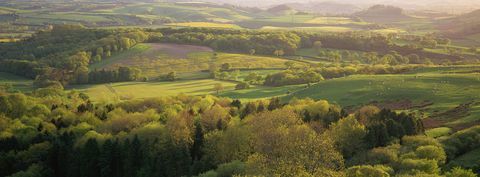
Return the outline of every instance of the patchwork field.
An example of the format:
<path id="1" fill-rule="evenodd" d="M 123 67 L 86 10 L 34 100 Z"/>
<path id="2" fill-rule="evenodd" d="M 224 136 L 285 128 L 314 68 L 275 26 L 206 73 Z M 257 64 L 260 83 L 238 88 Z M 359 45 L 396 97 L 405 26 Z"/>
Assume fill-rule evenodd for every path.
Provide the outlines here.
<path id="1" fill-rule="evenodd" d="M 250 68 L 284 68 L 284 63 L 289 60 L 270 57 L 254 56 L 241 54 L 217 53 L 216 59 L 213 58 L 213 50 L 207 47 L 187 45 L 169 44 L 151 44 L 140 44 L 127 51 L 121 53 L 106 59 L 104 61 L 95 64 L 90 67 L 91 69 L 114 68 L 121 66 L 127 66 L 136 67 L 142 70 L 143 74 L 150 77 L 154 77 L 174 71 L 178 73 L 185 73 L 198 72 L 204 70 L 208 70 L 210 63 L 214 62 L 218 65 L 225 63 L 230 63 L 232 67 L 237 69 Z"/>

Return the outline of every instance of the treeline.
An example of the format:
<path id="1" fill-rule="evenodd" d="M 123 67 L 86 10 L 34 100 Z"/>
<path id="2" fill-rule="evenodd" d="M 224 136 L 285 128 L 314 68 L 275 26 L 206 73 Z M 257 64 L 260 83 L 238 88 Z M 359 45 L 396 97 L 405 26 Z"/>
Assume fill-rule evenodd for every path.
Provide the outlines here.
<path id="1" fill-rule="evenodd" d="M 267 86 L 279 86 L 290 85 L 305 84 L 316 83 L 322 80 L 326 79 L 330 79 L 344 77 L 356 74 L 395 74 L 402 73 L 413 70 L 416 67 L 405 65 L 398 66 L 378 65 L 349 65 L 341 67 L 341 66 L 303 66 L 296 65 L 291 62 L 287 62 L 286 65 L 288 69 L 284 71 L 278 73 L 272 74 L 267 75 L 263 81 L 261 77 L 255 83 L 262 83 Z M 250 77 L 247 77 L 247 82 L 250 82 Z M 257 77 L 251 76 L 255 79 Z"/>
<path id="2" fill-rule="evenodd" d="M 265 55 L 294 55 L 297 49 L 302 48 L 314 48 L 316 43 L 321 42 L 321 47 L 337 49 L 352 50 L 367 52 L 375 52 L 384 55 L 394 52 L 404 56 L 415 55 L 419 57 L 419 60 L 430 59 L 435 59 L 437 64 L 446 60 L 457 60 L 462 58 L 460 56 L 434 53 L 423 50 L 423 47 L 419 45 L 407 45 L 403 46 L 397 45 L 392 42 L 395 37 L 394 35 L 371 34 L 357 33 L 311 33 L 305 32 L 257 31 L 216 29 L 198 28 L 171 29 L 167 28 L 163 29 L 151 30 L 157 32 L 161 32 L 164 36 L 151 41 L 156 42 L 168 42 L 209 46 L 219 51 L 248 53 L 250 54 L 255 53 Z M 411 61 L 413 62 L 426 63 L 422 61 Z"/>
<path id="3" fill-rule="evenodd" d="M 173 29 L 169 28 L 155 29 L 90 29 L 77 25 L 56 25 L 50 30 L 41 31 L 29 38 L 18 42 L 0 44 L 0 62 L 7 67 L 0 67 L 0 71 L 9 72 L 31 78 L 35 78 L 40 75 L 51 74 L 50 70 L 62 70 L 53 72 L 55 76 L 46 76 L 64 84 L 97 83 L 102 80 L 87 81 L 90 77 L 88 66 L 114 54 L 128 49 L 140 42 L 163 42 L 189 44 L 209 46 L 219 51 L 281 56 L 286 55 L 294 55 L 299 48 L 321 47 L 362 51 L 367 53 L 363 56 L 359 56 L 364 63 L 375 64 L 387 64 L 392 65 L 412 63 L 419 63 L 423 64 L 433 62 L 428 58 L 434 58 L 437 63 L 445 60 L 458 59 L 453 56 L 428 52 L 414 46 L 397 46 L 392 43 L 393 36 L 377 35 L 373 34 L 369 35 L 353 33 L 341 33 L 337 34 L 327 33 L 288 32 L 274 31 L 263 31 L 193 28 Z M 339 55 L 334 55 L 332 60 L 340 60 Z"/>
<path id="4" fill-rule="evenodd" d="M 14 43 L 4 43 L 0 44 L 0 62 L 3 67 L 0 67 L 0 71 L 8 72 L 31 78 L 35 78 L 38 76 L 50 78 L 56 81 L 60 81 L 64 84 L 74 84 L 89 83 L 89 73 L 88 66 L 93 63 L 99 62 L 103 59 L 112 55 L 117 52 L 127 50 L 136 44 L 147 40 L 151 35 L 139 29 L 118 29 L 114 30 L 96 29 L 88 29 L 78 25 L 56 25 L 50 30 L 41 31 L 37 33 L 30 38 Z M 51 75 L 51 70 L 61 70 Z M 162 35 L 157 33 L 155 36 Z M 100 80 L 95 80 L 94 83 Z"/>
<path id="5" fill-rule="evenodd" d="M 141 80 L 146 81 L 147 79 L 143 77 L 140 70 L 136 68 L 128 67 L 119 67 L 118 69 L 114 70 L 108 70 L 104 69 L 100 70 L 96 70 L 89 72 L 89 75 L 88 80 L 86 83 L 94 84 L 99 83 L 104 83 L 119 82 L 130 81 Z"/>
<path id="6" fill-rule="evenodd" d="M 218 51 L 233 52 L 246 53 L 251 54 L 274 55 L 282 54 L 283 55 L 293 55 L 300 46 L 301 38 L 293 32 L 267 32 L 239 30 L 227 30 L 196 28 L 172 29 L 167 28 L 165 29 L 161 29 L 155 30 L 164 34 L 164 36 L 151 41 L 154 42 L 162 42 L 186 44 L 209 46 Z"/>
<path id="7" fill-rule="evenodd" d="M 288 103 L 282 103 L 279 99 L 261 100 L 244 103 L 238 100 L 208 96 L 179 96 L 127 101 L 115 104 L 107 103 L 93 104 L 86 95 L 76 92 L 67 93 L 56 87 L 36 90 L 30 97 L 20 93 L 1 93 L 0 101 L 0 176 L 69 176 L 74 177 L 107 176 L 229 176 L 239 175 L 246 176 L 262 176 L 266 175 L 287 176 L 351 176 L 379 174 L 390 175 L 436 176 L 444 174 L 445 176 L 472 175 L 471 171 L 460 169 L 450 171 L 441 168 L 446 161 L 445 151 L 435 139 L 422 136 L 424 130 L 418 118 L 404 113 L 397 113 L 370 106 L 359 109 L 353 114 L 348 114 L 340 107 L 324 100 L 316 101 L 309 99 L 294 99 Z"/>

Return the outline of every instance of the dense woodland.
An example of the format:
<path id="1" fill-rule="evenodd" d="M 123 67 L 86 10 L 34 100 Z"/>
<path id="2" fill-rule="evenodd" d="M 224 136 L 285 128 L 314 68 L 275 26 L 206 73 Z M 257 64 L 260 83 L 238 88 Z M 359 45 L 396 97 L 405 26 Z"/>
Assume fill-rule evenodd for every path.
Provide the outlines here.
<path id="1" fill-rule="evenodd" d="M 138 69 L 126 67 L 108 70 L 89 70 L 89 65 L 103 60 L 115 54 L 129 49 L 137 43 L 146 42 L 161 42 L 200 45 L 208 46 L 218 51 L 263 55 L 288 56 L 296 55 L 296 51 L 301 48 L 326 48 L 365 51 L 363 55 L 347 52 L 341 55 L 337 52 L 329 52 L 322 54 L 331 61 L 338 63 L 342 62 L 361 63 L 369 65 L 386 65 L 384 73 L 393 73 L 388 71 L 389 66 L 405 64 L 418 64 L 449 63 L 463 57 L 455 54 L 441 54 L 426 52 L 421 46 L 413 45 L 399 46 L 392 43 L 393 35 L 342 33 L 338 34 L 324 33 L 288 32 L 266 32 L 260 31 L 194 28 L 172 29 L 168 28 L 158 29 L 90 29 L 77 25 L 57 25 L 48 30 L 40 31 L 32 37 L 18 42 L 10 43 L 0 43 L 0 71 L 12 73 L 45 82 L 54 81 L 63 85 L 70 84 L 102 83 L 137 80 L 147 80 Z M 300 83 L 315 82 L 324 78 L 333 78 L 332 74 L 327 73 L 323 70 L 314 69 L 315 73 L 308 71 L 300 72 L 314 77 L 306 80 L 293 78 L 287 83 Z M 438 39 L 431 36 L 419 39 L 421 45 L 425 41 L 426 45 L 432 45 L 428 41 L 447 43 L 446 39 Z M 283 85 L 286 83 L 278 84 L 267 83 L 266 85 Z M 283 77 L 284 73 L 280 73 L 274 77 Z M 373 73 L 371 72 L 358 72 L 362 73 Z"/>
<path id="2" fill-rule="evenodd" d="M 415 115 L 379 109 L 373 106 L 366 106 L 349 113 L 340 107 L 324 100 L 296 99 L 284 104 L 278 99 L 245 102 L 211 96 L 179 96 L 127 101 L 119 103 L 92 103 L 86 95 L 73 91 L 67 93 L 56 87 L 40 88 L 28 95 L 17 93 L 2 93 L 0 99 L 0 176 L 70 176 L 74 177 L 109 176 L 228 176 L 236 175 L 247 176 L 384 176 L 394 175 L 403 176 L 475 176 L 472 171 L 462 169 L 448 163 L 451 159 L 480 146 L 479 126 L 459 132 L 439 141 L 425 136 L 422 122 Z"/>

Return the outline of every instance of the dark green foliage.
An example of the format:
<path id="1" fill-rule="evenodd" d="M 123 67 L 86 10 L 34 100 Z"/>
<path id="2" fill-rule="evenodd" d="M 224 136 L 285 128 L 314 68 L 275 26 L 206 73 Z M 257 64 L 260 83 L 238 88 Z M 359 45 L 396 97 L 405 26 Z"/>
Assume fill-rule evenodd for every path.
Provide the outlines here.
<path id="1" fill-rule="evenodd" d="M 132 81 L 139 80 L 141 77 L 141 70 L 131 67 L 119 67 L 118 69 L 114 70 L 107 70 L 103 69 L 99 71 L 95 70 L 90 72 L 89 75 L 88 83 L 93 83 L 91 84 L 100 83 L 106 83 L 117 82 Z"/>
<path id="2" fill-rule="evenodd" d="M 368 118 L 366 125 L 367 131 L 366 140 L 369 144 L 370 147 L 374 147 L 383 146 L 387 145 L 391 140 L 395 139 L 399 139 L 406 135 L 417 135 L 424 134 L 424 129 L 423 124 L 421 120 L 412 115 L 408 115 L 404 113 L 397 113 L 383 108 L 380 112 L 373 116 Z"/>
<path id="3" fill-rule="evenodd" d="M 269 111 L 273 111 L 274 110 L 282 107 L 283 106 L 280 102 L 280 99 L 277 97 L 270 99 L 270 104 L 269 102 L 268 109 Z"/>

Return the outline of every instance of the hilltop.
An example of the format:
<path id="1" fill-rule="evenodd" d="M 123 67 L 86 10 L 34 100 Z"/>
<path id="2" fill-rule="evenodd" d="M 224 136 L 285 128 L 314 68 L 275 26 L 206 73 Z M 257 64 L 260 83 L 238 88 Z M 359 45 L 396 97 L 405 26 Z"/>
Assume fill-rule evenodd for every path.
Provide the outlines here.
<path id="1" fill-rule="evenodd" d="M 382 23 L 399 21 L 408 19 L 413 18 L 405 14 L 403 9 L 398 7 L 385 5 L 375 5 L 365 10 L 353 14 L 353 16 L 359 17 L 366 21 L 371 22 Z"/>
<path id="2" fill-rule="evenodd" d="M 295 13 L 295 10 L 293 8 L 286 4 L 282 4 L 282 5 L 275 6 L 268 9 L 267 8 L 267 12 L 274 14 L 282 15 L 287 14 Z"/>

